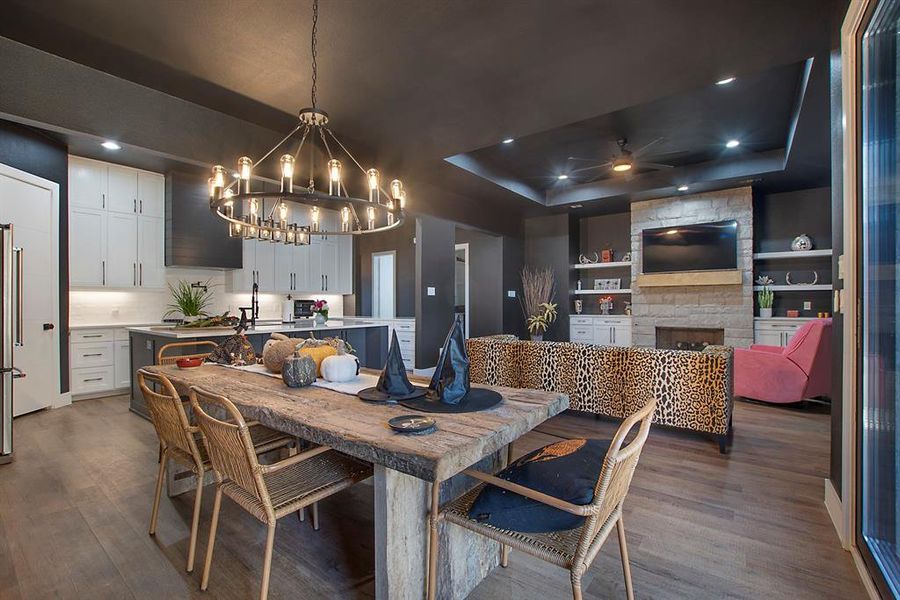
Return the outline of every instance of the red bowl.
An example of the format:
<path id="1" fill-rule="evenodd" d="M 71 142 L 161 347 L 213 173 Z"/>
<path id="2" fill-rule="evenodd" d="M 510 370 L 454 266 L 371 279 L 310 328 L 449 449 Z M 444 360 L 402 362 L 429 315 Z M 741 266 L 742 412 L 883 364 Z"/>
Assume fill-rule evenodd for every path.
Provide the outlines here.
<path id="1" fill-rule="evenodd" d="M 196 357 L 194 358 L 181 358 L 176 360 L 176 364 L 178 367 L 183 369 L 199 367 L 203 362 L 203 358 Z"/>

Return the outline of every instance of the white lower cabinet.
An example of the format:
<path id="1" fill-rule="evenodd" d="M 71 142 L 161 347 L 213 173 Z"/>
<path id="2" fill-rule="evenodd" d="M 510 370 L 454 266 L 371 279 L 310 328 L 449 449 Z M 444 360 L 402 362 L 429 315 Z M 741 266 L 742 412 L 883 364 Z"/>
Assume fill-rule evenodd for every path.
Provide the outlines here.
<path id="1" fill-rule="evenodd" d="M 131 383 L 130 344 L 128 333 L 126 329 L 74 329 L 70 334 L 70 389 L 74 396 L 93 395 L 129 388 Z"/>
<path id="2" fill-rule="evenodd" d="M 620 315 L 571 315 L 570 320 L 570 342 L 612 346 L 631 346 L 631 331 L 632 320 L 630 316 Z"/>
<path id="3" fill-rule="evenodd" d="M 796 332 L 804 324 L 813 319 L 807 318 L 754 318 L 754 343 L 759 345 L 778 346 L 784 347 L 788 345 L 791 339 Z"/>
<path id="4" fill-rule="evenodd" d="M 415 350 L 416 346 L 415 337 L 415 320 L 412 318 L 383 319 L 375 318 L 370 319 L 363 317 L 365 320 L 380 324 L 387 325 L 388 329 L 387 344 L 389 350 L 391 342 L 394 333 L 396 333 L 401 354 L 406 370 L 410 371 L 414 370 L 415 364 Z"/>

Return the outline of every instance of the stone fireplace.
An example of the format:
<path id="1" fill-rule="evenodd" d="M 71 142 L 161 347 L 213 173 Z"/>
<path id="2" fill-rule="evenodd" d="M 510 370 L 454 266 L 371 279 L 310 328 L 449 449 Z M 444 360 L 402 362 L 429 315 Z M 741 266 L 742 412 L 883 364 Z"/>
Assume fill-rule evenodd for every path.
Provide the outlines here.
<path id="1" fill-rule="evenodd" d="M 672 327 L 656 327 L 656 348 L 663 349 L 688 350 L 701 351 L 708 345 L 722 345 L 724 341 L 724 329 L 716 328 Z"/>
<path id="2" fill-rule="evenodd" d="M 706 333 L 699 335 L 696 330 L 715 330 L 722 333 L 711 340 L 731 346 L 748 347 L 753 341 L 752 253 L 753 249 L 752 192 L 750 186 L 719 191 L 665 198 L 633 203 L 631 207 L 632 297 L 632 343 L 639 346 L 656 347 L 669 342 L 701 343 L 709 341 Z M 680 275 L 681 279 L 677 284 L 662 286 L 641 286 L 636 284 L 641 271 L 641 233 L 644 229 L 720 221 L 735 219 L 738 224 L 738 269 L 741 283 L 708 285 L 695 285 L 689 272 Z M 669 329 L 695 330 L 686 337 L 670 334 Z"/>

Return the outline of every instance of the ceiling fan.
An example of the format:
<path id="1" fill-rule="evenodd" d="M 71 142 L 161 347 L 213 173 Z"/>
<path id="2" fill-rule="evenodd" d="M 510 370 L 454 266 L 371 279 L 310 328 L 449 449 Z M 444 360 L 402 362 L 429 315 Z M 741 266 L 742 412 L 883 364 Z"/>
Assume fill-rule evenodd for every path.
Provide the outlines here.
<path id="1" fill-rule="evenodd" d="M 664 139 L 660 137 L 654 140 L 634 152 L 629 150 L 627 137 L 617 140 L 618 152 L 607 161 L 569 171 L 569 175 L 575 174 L 591 170 L 608 168 L 617 173 L 627 173 L 636 168 L 644 168 L 660 170 L 674 168 L 674 165 L 657 163 L 641 160 L 641 156 L 646 154 L 648 149 Z M 567 160 L 594 162 L 598 159 L 581 158 L 569 156 Z"/>

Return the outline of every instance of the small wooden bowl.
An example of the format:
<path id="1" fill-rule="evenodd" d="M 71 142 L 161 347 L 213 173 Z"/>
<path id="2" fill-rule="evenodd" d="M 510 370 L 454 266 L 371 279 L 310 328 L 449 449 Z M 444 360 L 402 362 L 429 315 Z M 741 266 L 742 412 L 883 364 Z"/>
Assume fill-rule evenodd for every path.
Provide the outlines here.
<path id="1" fill-rule="evenodd" d="M 194 358 L 181 358 L 176 360 L 176 367 L 183 369 L 195 368 L 202 365 L 204 359 L 200 357 L 196 357 Z"/>

